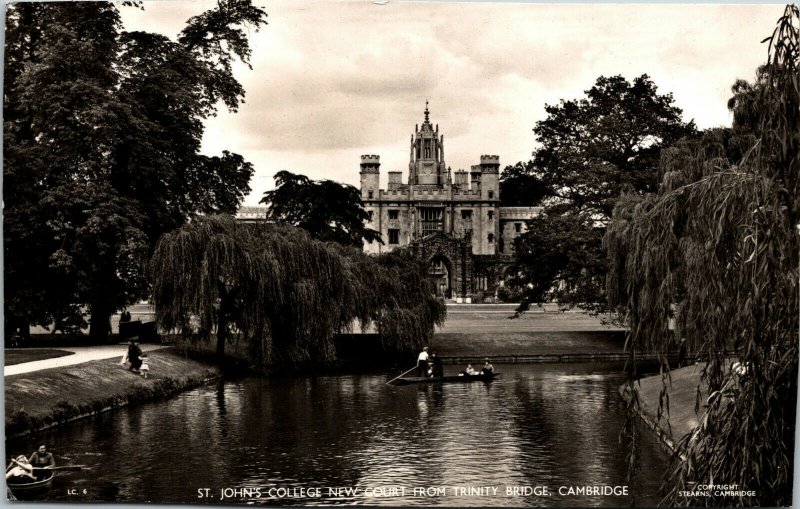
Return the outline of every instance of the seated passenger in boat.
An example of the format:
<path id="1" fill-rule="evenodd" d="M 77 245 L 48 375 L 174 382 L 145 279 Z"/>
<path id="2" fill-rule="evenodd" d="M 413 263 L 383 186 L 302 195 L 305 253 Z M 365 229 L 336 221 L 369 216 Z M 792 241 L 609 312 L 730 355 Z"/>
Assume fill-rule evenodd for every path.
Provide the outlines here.
<path id="1" fill-rule="evenodd" d="M 20 455 L 16 459 L 12 459 L 8 469 L 7 470 L 6 478 L 11 480 L 18 481 L 36 480 L 36 478 L 33 474 L 33 467 L 24 455 Z"/>
<path id="2" fill-rule="evenodd" d="M 472 366 L 470 365 L 472 364 L 468 364 L 467 369 L 466 367 L 465 373 L 468 375 L 475 375 L 476 373 L 476 372 Z"/>
<path id="3" fill-rule="evenodd" d="M 494 369 L 488 358 L 487 357 L 484 365 L 482 369 L 482 373 L 485 375 L 490 375 L 493 373 Z"/>

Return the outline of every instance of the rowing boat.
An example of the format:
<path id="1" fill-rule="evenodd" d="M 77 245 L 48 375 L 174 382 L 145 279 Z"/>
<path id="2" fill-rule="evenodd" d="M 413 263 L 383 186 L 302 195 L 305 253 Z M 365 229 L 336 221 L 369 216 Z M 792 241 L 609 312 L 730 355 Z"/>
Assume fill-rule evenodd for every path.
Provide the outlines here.
<path id="1" fill-rule="evenodd" d="M 438 377 L 401 377 L 394 380 L 390 383 L 397 385 L 452 382 L 467 383 L 480 381 L 489 382 L 500 376 L 500 372 L 493 372 L 495 373 L 486 374 L 482 373 L 474 375 L 453 375 Z"/>
<path id="2" fill-rule="evenodd" d="M 34 475 L 38 478 L 34 481 L 27 482 L 27 481 L 16 479 L 7 479 L 7 488 L 18 498 L 26 498 L 29 496 L 45 493 L 50 489 L 55 474 L 52 470 L 46 469 L 34 469 Z"/>

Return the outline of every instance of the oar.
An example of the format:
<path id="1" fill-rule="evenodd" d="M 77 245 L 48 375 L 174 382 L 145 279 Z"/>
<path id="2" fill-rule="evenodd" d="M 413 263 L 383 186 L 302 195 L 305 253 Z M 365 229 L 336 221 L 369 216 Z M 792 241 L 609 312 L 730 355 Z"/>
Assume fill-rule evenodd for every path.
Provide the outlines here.
<path id="1" fill-rule="evenodd" d="M 81 471 L 86 465 L 69 465 L 67 466 L 45 467 L 33 467 L 34 470 L 50 470 L 57 471 L 55 470 L 66 471 Z"/>
<path id="2" fill-rule="evenodd" d="M 417 369 L 417 366 L 415 366 L 398 376 L 388 382 L 387 381 L 387 385 L 392 383 L 395 380 L 402 377 L 406 374 L 414 370 L 415 369 Z"/>

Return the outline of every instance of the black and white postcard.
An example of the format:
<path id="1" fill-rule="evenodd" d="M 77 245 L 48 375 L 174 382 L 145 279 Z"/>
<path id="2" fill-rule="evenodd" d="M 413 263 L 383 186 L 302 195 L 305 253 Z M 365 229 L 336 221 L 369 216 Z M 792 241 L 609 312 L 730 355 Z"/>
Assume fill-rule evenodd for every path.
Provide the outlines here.
<path id="1" fill-rule="evenodd" d="M 3 88 L 3 282 L 6 499 L 13 504 L 163 503 L 196 505 L 525 507 L 790 506 L 793 501 L 800 267 L 800 14 L 796 5 L 480 3 L 379 0 L 133 0 L 129 1 L 17 2 L 6 4 Z"/>

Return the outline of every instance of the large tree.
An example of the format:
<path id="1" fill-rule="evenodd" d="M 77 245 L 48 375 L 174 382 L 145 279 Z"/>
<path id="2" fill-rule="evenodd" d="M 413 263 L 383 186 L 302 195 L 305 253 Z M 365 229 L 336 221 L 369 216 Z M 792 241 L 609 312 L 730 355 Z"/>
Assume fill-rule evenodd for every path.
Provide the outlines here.
<path id="1" fill-rule="evenodd" d="M 533 169 L 532 162 L 520 162 L 513 166 L 507 166 L 500 175 L 500 182 L 499 180 L 501 206 L 524 206 L 529 207 L 541 205 L 544 200 L 552 195 L 551 188 L 545 184 L 534 174 Z"/>
<path id="2" fill-rule="evenodd" d="M 290 224 L 306 230 L 316 239 L 335 242 L 346 245 L 361 247 L 364 241 L 369 242 L 375 241 L 383 243 L 379 232 L 366 227 L 364 223 L 368 220 L 369 216 L 363 207 L 359 192 L 355 187 L 328 180 L 313 180 L 303 175 L 295 174 L 288 171 L 280 171 L 275 176 L 276 189 L 265 192 L 260 203 L 267 205 L 267 218 L 274 221 Z"/>
<path id="3" fill-rule="evenodd" d="M 702 409 L 699 427 L 679 441 L 680 454 L 668 475 L 668 504 L 727 506 L 784 506 L 792 503 L 798 362 L 798 314 L 800 270 L 800 34 L 800 10 L 790 4 L 769 39 L 769 58 L 752 85 L 737 81 L 730 104 L 736 122 L 732 130 L 710 133 L 697 143 L 684 143 L 665 154 L 662 160 L 663 178 L 657 195 L 627 197 L 618 206 L 606 237 L 612 268 L 609 272 L 609 296 L 623 306 L 631 324 L 628 342 L 631 361 L 643 350 L 660 352 L 668 374 L 667 353 L 674 349 L 676 331 L 707 362 L 702 365 L 701 381 L 708 389 L 708 399 L 698 397 L 696 409 Z M 692 491 L 692 485 L 720 483 L 737 485 L 753 496 L 731 496 L 722 491 L 709 497 L 680 497 L 679 491 Z M 668 415 L 670 382 L 665 374 L 660 410 Z M 631 411 L 637 407 L 636 382 L 629 380 Z M 667 325 L 670 316 L 675 316 L 675 331 Z M 635 426 L 627 429 L 635 439 Z"/>
<path id="4" fill-rule="evenodd" d="M 671 94 L 661 94 L 646 74 L 630 82 L 621 76 L 600 77 L 581 100 L 562 100 L 558 105 L 546 105 L 547 118 L 537 123 L 534 130 L 539 146 L 531 163 L 522 166 L 527 174 L 536 178 L 549 196 L 544 213 L 530 222 L 528 232 L 516 239 L 517 262 L 513 268 L 512 283 L 525 290 L 524 310 L 529 302 L 553 299 L 568 303 L 579 303 L 591 306 L 605 301 L 603 291 L 605 270 L 601 240 L 605 226 L 622 191 L 642 193 L 655 191 L 658 181 L 658 163 L 662 149 L 695 132 L 694 123 L 684 123 Z M 573 247 L 580 251 L 570 253 Z"/>
<path id="5" fill-rule="evenodd" d="M 335 358 L 334 334 L 349 329 L 355 320 L 365 326 L 374 322 L 381 335 L 385 349 L 406 353 L 420 347 L 432 336 L 434 325 L 443 323 L 446 311 L 443 301 L 430 292 L 431 284 L 425 265 L 408 253 L 394 253 L 374 258 L 355 248 L 313 239 L 306 231 L 288 225 L 262 222 L 253 224 L 237 222 L 227 216 L 208 216 L 161 237 L 151 263 L 157 319 L 160 326 L 200 340 L 215 339 L 218 357 L 223 358 L 226 341 L 234 330 L 249 344 L 254 361 L 262 365 L 326 362 Z"/>
<path id="6" fill-rule="evenodd" d="M 85 309 L 91 314 L 90 335 L 101 340 L 109 335 L 108 316 L 146 293 L 142 268 L 159 235 L 180 225 L 195 214 L 234 210 L 247 191 L 253 167 L 237 154 L 206 156 L 199 153 L 204 119 L 214 114 L 219 101 L 235 111 L 245 93 L 231 72 L 234 59 L 248 62 L 250 54 L 245 28 L 263 25 L 266 14 L 247 0 L 220 0 L 214 9 L 190 19 L 176 41 L 157 34 L 123 31 L 116 3 L 103 2 L 21 3 L 9 6 L 7 13 L 7 52 L 4 94 L 4 227 L 6 327 L 26 327 L 30 324 L 82 327 Z"/>

